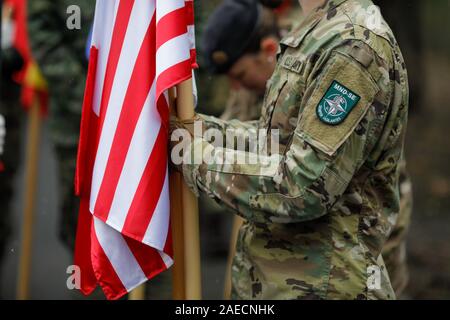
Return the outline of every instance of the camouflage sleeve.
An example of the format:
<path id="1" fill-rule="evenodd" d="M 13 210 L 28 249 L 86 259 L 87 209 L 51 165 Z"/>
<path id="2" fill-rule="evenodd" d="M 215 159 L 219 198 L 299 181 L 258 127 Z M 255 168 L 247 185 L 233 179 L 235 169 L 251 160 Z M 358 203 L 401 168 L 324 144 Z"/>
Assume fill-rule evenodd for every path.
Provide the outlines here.
<path id="1" fill-rule="evenodd" d="M 223 120 L 216 117 L 201 114 L 197 114 L 197 118 L 195 120 L 201 120 L 201 126 L 193 129 L 204 134 L 202 135 L 208 139 L 212 137 L 220 140 L 220 143 L 229 148 L 234 148 L 234 139 L 241 142 L 243 146 L 248 146 L 250 135 L 257 133 L 258 125 L 259 125 L 258 120 L 246 121 L 241 121 L 237 119 L 227 120 Z M 232 132 L 232 140 L 227 140 L 227 132 Z"/>
<path id="2" fill-rule="evenodd" d="M 355 174 L 368 159 L 370 152 L 376 145 L 381 135 L 386 118 L 385 106 L 389 105 L 389 95 L 391 83 L 388 79 L 387 64 L 377 59 L 368 59 L 363 55 L 359 61 L 345 50 L 337 48 L 328 52 L 315 69 L 317 73 L 311 76 L 299 108 L 301 115 L 287 147 L 283 153 L 258 158 L 254 153 L 225 149 L 215 146 L 200 138 L 194 138 L 190 151 L 197 152 L 202 147 L 204 156 L 202 164 L 183 164 L 183 172 L 185 179 L 196 192 L 203 191 L 220 203 L 226 204 L 246 219 L 256 222 L 294 223 L 315 219 L 327 214 L 346 189 Z M 222 159 L 239 159 L 239 155 L 247 158 L 246 164 L 224 163 Z M 249 160 L 255 158 L 259 159 L 255 165 Z M 380 83 L 384 83 L 385 87 L 381 88 Z"/>
<path id="3" fill-rule="evenodd" d="M 227 130 L 235 130 L 233 131 L 241 130 L 244 132 L 251 130 L 256 130 L 258 127 L 258 120 L 246 121 L 241 121 L 236 119 L 228 120 L 223 120 L 216 117 L 200 114 L 199 115 L 203 123 L 203 127 L 205 131 L 212 129 L 218 130 L 225 136 Z"/>

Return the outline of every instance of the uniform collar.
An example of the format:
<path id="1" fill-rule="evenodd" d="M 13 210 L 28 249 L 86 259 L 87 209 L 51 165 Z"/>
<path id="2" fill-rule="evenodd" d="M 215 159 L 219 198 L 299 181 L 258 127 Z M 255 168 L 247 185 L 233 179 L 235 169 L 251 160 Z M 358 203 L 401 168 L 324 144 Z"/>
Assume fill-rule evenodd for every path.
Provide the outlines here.
<path id="1" fill-rule="evenodd" d="M 314 10 L 308 15 L 304 19 L 301 23 L 292 30 L 285 38 L 281 40 L 281 43 L 293 47 L 297 47 L 303 39 L 309 32 L 312 29 L 322 20 L 322 18 L 330 14 L 338 7 L 349 0 L 326 0 L 324 4 Z"/>

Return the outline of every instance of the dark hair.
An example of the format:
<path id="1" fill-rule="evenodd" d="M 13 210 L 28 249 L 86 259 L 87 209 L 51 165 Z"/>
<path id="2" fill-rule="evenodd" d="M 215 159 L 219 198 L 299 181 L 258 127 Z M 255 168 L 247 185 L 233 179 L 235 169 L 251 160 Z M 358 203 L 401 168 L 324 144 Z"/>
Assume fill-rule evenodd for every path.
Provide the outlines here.
<path id="1" fill-rule="evenodd" d="M 258 24 L 247 45 L 243 51 L 243 55 L 246 54 L 256 53 L 260 51 L 261 47 L 261 42 L 264 38 L 272 36 L 280 40 L 280 30 L 278 24 L 277 18 L 273 12 L 273 11 L 265 8 L 261 8 L 261 15 L 259 19 Z"/>

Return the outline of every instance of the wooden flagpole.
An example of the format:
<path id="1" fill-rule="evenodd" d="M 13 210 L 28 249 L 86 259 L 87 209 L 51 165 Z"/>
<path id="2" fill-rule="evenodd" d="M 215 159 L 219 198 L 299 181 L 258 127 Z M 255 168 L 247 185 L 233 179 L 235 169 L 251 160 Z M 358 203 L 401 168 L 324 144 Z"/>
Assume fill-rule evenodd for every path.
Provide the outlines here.
<path id="1" fill-rule="evenodd" d="M 184 226 L 182 198 L 182 175 L 178 172 L 175 171 L 170 173 L 169 179 L 170 197 L 170 203 L 171 221 L 174 257 L 174 264 L 172 268 L 172 296 L 174 300 L 182 300 L 186 299 L 186 289 L 185 266 Z M 145 300 L 145 283 L 132 291 L 129 295 L 129 300 Z M 176 95 L 175 88 L 171 88 L 169 91 L 169 104 L 172 113 L 176 114 Z"/>
<path id="2" fill-rule="evenodd" d="M 40 108 L 38 97 L 33 102 L 30 109 L 28 119 L 25 173 L 25 191 L 24 212 L 23 216 L 21 242 L 19 266 L 19 272 L 17 286 L 17 299 L 21 300 L 25 300 L 29 298 L 29 287 L 31 266 L 34 211 L 35 206 L 38 169 L 39 149 L 41 121 Z"/>
<path id="3" fill-rule="evenodd" d="M 184 236 L 183 210 L 182 201 L 182 195 L 180 191 L 182 187 L 182 175 L 178 172 L 172 171 L 169 178 L 170 198 L 170 205 L 171 217 L 172 233 L 174 256 L 174 264 L 172 268 L 172 295 L 174 300 L 182 300 L 186 299 L 185 273 Z M 169 91 L 169 102 L 172 114 L 176 114 L 176 107 L 175 102 L 176 95 L 175 88 L 171 88 Z"/>
<path id="4" fill-rule="evenodd" d="M 172 296 L 174 300 L 182 300 L 186 299 L 185 271 L 184 242 L 184 232 L 183 213 L 181 192 L 180 192 L 182 185 L 182 175 L 178 172 L 172 172 L 169 179 L 170 187 L 170 197 L 171 215 L 172 233 L 174 256 L 174 264 L 172 268 Z"/>
<path id="5" fill-rule="evenodd" d="M 184 182 L 182 182 L 180 191 L 182 202 L 184 233 L 184 249 L 185 277 L 185 298 L 189 300 L 197 300 L 201 299 L 201 280 L 200 257 L 199 217 L 198 214 L 198 204 L 197 199 Z M 191 119 L 195 114 L 194 110 L 193 89 L 193 83 L 191 78 L 177 85 L 177 115 L 182 120 Z M 179 245 L 174 243 L 174 246 Z"/>

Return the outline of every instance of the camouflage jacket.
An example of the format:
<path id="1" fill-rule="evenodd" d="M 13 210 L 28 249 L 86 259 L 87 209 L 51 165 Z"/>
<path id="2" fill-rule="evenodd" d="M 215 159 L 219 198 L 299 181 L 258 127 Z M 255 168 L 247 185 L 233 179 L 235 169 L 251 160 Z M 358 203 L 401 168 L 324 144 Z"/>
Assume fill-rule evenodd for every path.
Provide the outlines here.
<path id="1" fill-rule="evenodd" d="M 369 0 L 328 0 L 281 41 L 276 69 L 268 84 L 260 120 L 256 122 L 222 121 L 215 118 L 201 115 L 205 128 L 217 128 L 224 134 L 231 128 L 249 129 L 257 127 L 270 133 L 278 128 L 281 148 L 278 153 L 270 154 L 269 163 L 224 165 L 213 161 L 183 165 L 183 176 L 195 192 L 205 192 L 217 201 L 230 207 L 247 220 L 240 230 L 233 267 L 233 297 L 243 299 L 395 299 L 394 293 L 380 252 L 398 218 L 399 206 L 399 174 L 404 145 L 408 108 L 408 79 L 402 55 L 391 30 Z M 208 142 L 206 138 L 196 137 L 191 148 L 201 147 L 215 157 L 226 151 L 237 154 L 243 151 L 224 150 Z"/>

